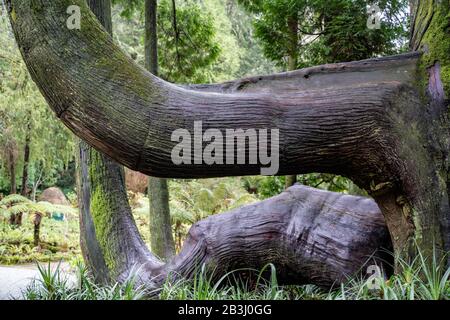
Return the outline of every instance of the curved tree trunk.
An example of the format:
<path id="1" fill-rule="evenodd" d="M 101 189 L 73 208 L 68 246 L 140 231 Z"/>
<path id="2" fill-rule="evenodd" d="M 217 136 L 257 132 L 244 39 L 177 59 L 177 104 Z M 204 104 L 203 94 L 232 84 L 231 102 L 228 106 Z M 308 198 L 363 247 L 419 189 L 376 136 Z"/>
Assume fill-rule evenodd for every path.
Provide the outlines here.
<path id="1" fill-rule="evenodd" d="M 98 152 L 86 145 L 82 144 L 79 150 L 77 183 L 79 190 L 80 226 L 81 246 L 85 262 L 98 281 L 103 283 L 125 280 L 135 265 L 147 265 L 152 261 L 154 267 L 159 266 L 160 262 L 150 254 L 140 236 L 134 221 L 125 190 L 123 189 L 124 177 L 123 172 L 119 166 L 107 156 Z"/>
<path id="2" fill-rule="evenodd" d="M 175 165 L 171 160 L 171 150 L 178 142 L 171 141 L 171 133 L 180 127 L 193 132 L 194 121 L 202 121 L 203 132 L 209 129 L 279 129 L 280 145 L 279 174 L 284 175 L 314 172 L 331 173 L 348 177 L 374 197 L 386 219 L 396 253 L 401 254 L 406 258 L 414 256 L 414 241 L 429 255 L 434 244 L 439 249 L 448 249 L 449 242 L 448 157 L 448 121 L 447 116 L 449 87 L 449 0 L 415 1 L 414 27 L 412 31 L 412 47 L 423 51 L 396 56 L 355 62 L 320 66 L 277 75 L 250 78 L 218 85 L 178 86 L 165 82 L 142 69 L 124 54 L 98 24 L 82 0 L 39 0 L 30 8 L 25 0 L 7 0 L 12 24 L 20 48 L 31 74 L 52 108 L 67 126 L 88 143 L 130 168 L 158 177 L 195 178 L 260 174 L 260 165 L 190 164 Z M 83 30 L 68 30 L 64 25 L 65 9 L 75 3 L 81 7 Z M 95 228 L 110 229 L 109 220 Z"/>

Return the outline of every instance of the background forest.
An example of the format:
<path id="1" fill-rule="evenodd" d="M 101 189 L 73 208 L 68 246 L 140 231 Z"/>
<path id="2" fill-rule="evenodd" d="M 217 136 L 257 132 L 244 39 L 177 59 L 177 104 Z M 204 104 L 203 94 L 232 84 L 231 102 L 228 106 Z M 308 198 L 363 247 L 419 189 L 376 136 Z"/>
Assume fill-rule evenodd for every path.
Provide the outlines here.
<path id="1" fill-rule="evenodd" d="M 377 1 L 383 13 L 381 29 L 368 29 L 367 23 L 369 1 L 359 0 L 159 0 L 158 5 L 158 54 L 159 76 L 168 81 L 181 84 L 223 82 L 238 78 L 286 71 L 321 64 L 358 60 L 405 52 L 408 47 L 409 9 L 407 0 Z M 0 264 L 14 264 L 65 260 L 75 264 L 80 262 L 78 209 L 75 170 L 76 138 L 53 114 L 30 77 L 16 45 L 4 6 L 0 18 Z M 245 177 L 197 180 L 170 179 L 168 183 L 171 225 L 176 251 L 180 250 L 190 226 L 203 218 L 279 194 L 294 181 L 317 188 L 358 195 L 367 195 L 349 180 L 338 176 L 317 173 L 292 177 Z M 140 65 L 145 66 L 145 49 L 144 0 L 114 0 L 113 5 L 113 37 L 125 52 Z M 129 199 L 138 228 L 145 242 L 151 247 L 151 234 L 147 176 L 126 169 L 126 180 Z M 316 288 L 282 292 L 278 298 L 297 297 L 321 295 Z M 166 298 L 192 298 L 187 292 L 179 289 L 164 292 Z"/>

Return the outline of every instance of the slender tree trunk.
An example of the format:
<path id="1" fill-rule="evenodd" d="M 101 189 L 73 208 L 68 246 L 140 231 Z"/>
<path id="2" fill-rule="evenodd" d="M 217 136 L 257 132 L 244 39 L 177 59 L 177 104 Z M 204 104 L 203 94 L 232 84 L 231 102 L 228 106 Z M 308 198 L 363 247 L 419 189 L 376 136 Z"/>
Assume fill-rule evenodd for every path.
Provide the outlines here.
<path id="1" fill-rule="evenodd" d="M 42 215 L 40 214 L 35 213 L 35 215 L 33 219 L 33 223 L 34 227 L 33 232 L 33 243 L 35 247 L 38 247 L 40 243 L 40 230 L 42 218 Z"/>
<path id="2" fill-rule="evenodd" d="M 9 167 L 10 183 L 10 194 L 14 194 L 17 192 L 16 177 L 16 166 L 15 161 L 13 158 L 14 162 L 9 163 Z"/>
<path id="3" fill-rule="evenodd" d="M 175 245 L 172 232 L 169 203 L 169 194 L 168 190 L 167 179 L 150 177 L 149 180 L 150 215 L 151 249 L 152 253 L 153 253 L 164 261 L 167 261 L 175 255 Z"/>
<path id="4" fill-rule="evenodd" d="M 289 33 L 288 37 L 289 37 L 290 42 L 288 62 L 288 70 L 291 71 L 298 69 L 299 45 L 299 38 L 298 25 L 299 21 L 298 14 L 296 14 L 288 17 L 287 21 Z"/>
<path id="5" fill-rule="evenodd" d="M 31 112 L 28 119 L 27 120 L 27 128 L 25 140 L 24 153 L 24 160 L 23 167 L 22 180 L 21 191 L 21 195 L 26 196 L 28 195 L 28 171 L 30 155 L 31 133 Z"/>
<path id="6" fill-rule="evenodd" d="M 34 203 L 36 200 L 36 196 L 37 190 L 41 184 L 42 180 L 43 170 L 42 168 L 39 173 L 38 177 L 34 183 L 33 183 L 31 199 Z"/>
<path id="7" fill-rule="evenodd" d="M 162 259 L 167 261 L 175 255 L 175 246 L 173 238 L 171 223 L 169 201 L 169 193 L 167 180 L 154 177 L 149 177 L 149 182 L 148 193 L 150 201 L 150 224 L 151 250 L 154 254 Z M 158 45 L 157 22 L 157 0 L 145 0 L 145 53 L 146 67 L 153 75 L 158 76 Z"/>
<path id="8" fill-rule="evenodd" d="M 292 71 L 297 69 L 298 64 L 299 46 L 298 20 L 298 15 L 294 15 L 289 17 L 287 22 L 288 24 L 290 44 L 289 52 L 290 52 L 288 59 L 288 71 Z M 285 177 L 285 187 L 286 189 L 296 184 L 297 182 L 297 175 L 289 175 Z"/>
<path id="9" fill-rule="evenodd" d="M 158 53 L 158 43 L 157 20 L 157 0 L 146 0 L 145 3 L 145 58 L 146 56 L 145 63 L 146 67 L 150 72 L 156 76 L 158 76 L 159 72 Z"/>

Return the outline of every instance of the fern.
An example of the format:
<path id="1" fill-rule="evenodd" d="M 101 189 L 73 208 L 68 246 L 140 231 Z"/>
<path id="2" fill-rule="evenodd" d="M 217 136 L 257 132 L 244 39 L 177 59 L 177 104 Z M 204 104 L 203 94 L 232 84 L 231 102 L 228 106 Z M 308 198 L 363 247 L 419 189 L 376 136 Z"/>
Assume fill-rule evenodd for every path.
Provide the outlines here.
<path id="1" fill-rule="evenodd" d="M 25 203 L 31 203 L 31 200 L 23 196 L 17 194 L 13 194 L 8 196 L 7 196 L 0 201 L 0 207 L 10 207 L 16 204 Z"/>

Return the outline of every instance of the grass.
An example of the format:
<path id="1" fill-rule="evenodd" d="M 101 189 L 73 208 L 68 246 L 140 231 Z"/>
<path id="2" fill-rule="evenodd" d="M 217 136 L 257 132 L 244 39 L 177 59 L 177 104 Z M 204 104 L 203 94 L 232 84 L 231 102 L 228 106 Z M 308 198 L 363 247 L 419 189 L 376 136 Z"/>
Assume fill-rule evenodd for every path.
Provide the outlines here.
<path id="1" fill-rule="evenodd" d="M 46 266 L 38 264 L 38 269 L 40 274 L 40 278 L 34 279 L 28 287 L 22 292 L 22 298 L 26 300 L 137 300 L 142 299 L 145 295 L 145 290 L 136 286 L 135 279 L 132 275 L 122 283 L 118 283 L 108 286 L 96 285 L 86 268 L 82 263 L 78 263 L 75 268 L 75 279 L 71 279 L 68 275 L 61 272 L 59 264 L 54 270 L 48 263 Z"/>
<path id="2" fill-rule="evenodd" d="M 444 270 L 442 262 L 435 257 L 428 261 L 420 252 L 416 259 L 411 263 L 399 260 L 402 272 L 387 279 L 382 273 L 379 278 L 373 279 L 354 278 L 330 290 L 325 290 L 312 285 L 296 286 L 280 286 L 277 279 L 275 267 L 270 264 L 256 274 L 256 280 L 251 283 L 237 279 L 236 274 L 249 270 L 240 269 L 229 273 L 215 280 L 214 274 L 206 274 L 204 266 L 191 280 L 167 281 L 162 287 L 157 298 L 164 300 L 450 300 L 450 268 Z M 136 287 L 135 276 L 131 275 L 125 282 L 107 286 L 100 286 L 95 283 L 82 263 L 77 263 L 76 268 L 77 281 L 71 282 L 61 274 L 59 267 L 54 270 L 49 267 L 39 266 L 40 278 L 35 280 L 23 293 L 23 298 L 33 300 L 125 300 L 144 299 L 149 296 L 144 287 Z M 261 277 L 264 272 L 271 275 L 267 278 Z M 373 288 L 374 281 L 378 284 L 377 289 Z"/>

